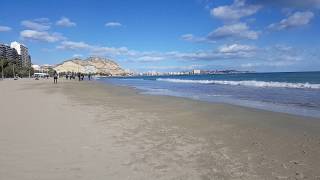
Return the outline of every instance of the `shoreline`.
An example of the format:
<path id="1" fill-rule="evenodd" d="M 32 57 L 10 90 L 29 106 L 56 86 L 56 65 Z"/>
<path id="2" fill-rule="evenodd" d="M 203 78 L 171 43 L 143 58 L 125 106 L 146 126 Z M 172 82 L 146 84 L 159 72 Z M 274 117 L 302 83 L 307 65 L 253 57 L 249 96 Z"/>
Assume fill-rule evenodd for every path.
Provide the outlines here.
<path id="1" fill-rule="evenodd" d="M 188 97 L 182 97 L 170 95 L 152 94 L 150 94 L 144 93 L 144 91 L 137 88 L 123 85 L 109 84 L 101 82 L 95 81 L 87 81 L 88 83 L 92 83 L 106 88 L 110 87 L 114 88 L 125 89 L 129 91 L 131 93 L 137 96 L 142 96 L 160 98 L 164 98 L 167 100 L 184 101 L 193 103 L 198 104 L 202 104 L 205 106 L 221 106 L 232 109 L 240 109 L 244 111 L 260 113 L 267 114 L 279 115 L 285 117 L 297 119 L 304 119 L 308 121 L 311 121 L 315 123 L 320 123 L 320 119 L 319 117 L 307 116 L 300 115 L 283 112 L 274 111 L 251 107 L 234 104 L 222 102 L 214 102 L 197 99 L 193 99 Z"/>
<path id="2" fill-rule="evenodd" d="M 102 84 L 95 82 L 83 82 L 60 80 L 57 85 L 52 84 L 52 80 L 19 80 L 17 81 L 2 81 L 0 85 L 4 100 L 0 104 L 0 112 L 6 117 L 0 121 L 0 178 L 9 179 L 64 179 L 114 179 L 256 179 L 315 179 L 320 177 L 320 119 L 296 116 L 227 104 L 216 104 L 177 97 L 147 95 L 141 94 L 133 88 Z M 15 107 L 21 107 L 18 114 Z"/>
<path id="3" fill-rule="evenodd" d="M 123 88 L 127 88 L 131 90 L 136 92 L 137 94 L 149 96 L 153 96 L 168 97 L 186 99 L 194 101 L 199 101 L 204 103 L 213 104 L 219 104 L 229 106 L 233 106 L 241 108 L 246 108 L 250 110 L 251 109 L 265 111 L 269 112 L 285 114 L 287 115 L 300 117 L 304 118 L 319 119 L 320 121 L 320 117 L 316 114 L 306 115 L 301 113 L 297 113 L 292 110 L 286 110 L 288 111 L 281 110 L 277 110 L 270 108 L 265 108 L 267 107 L 261 108 L 267 104 L 263 104 L 260 108 L 253 105 L 248 105 L 234 102 L 214 101 L 200 99 L 196 99 L 191 97 L 177 96 L 173 95 L 157 94 L 152 94 L 152 93 L 147 91 L 147 90 L 140 89 L 137 87 L 126 85 L 112 84 L 112 83 L 97 81 L 99 80 L 95 80 L 91 82 L 95 82 L 99 84 L 104 84 L 108 86 L 113 86 Z M 294 107 L 294 109 L 299 109 L 299 111 L 304 111 L 298 108 L 300 107 Z M 277 106 L 282 107 L 284 107 L 284 105 L 277 104 Z M 311 112 L 316 110 L 307 110 Z M 271 105 L 271 102 L 270 104 L 267 105 Z"/>
<path id="4" fill-rule="evenodd" d="M 213 81 L 212 84 L 208 82 L 212 80 L 185 80 L 185 78 L 175 79 L 172 77 L 168 79 L 155 80 L 151 78 L 146 77 L 146 79 L 128 79 L 122 80 L 117 78 L 113 79 L 97 79 L 98 82 L 116 85 L 134 87 L 144 94 L 159 95 L 166 95 L 178 97 L 184 97 L 197 100 L 214 103 L 220 103 L 229 104 L 246 107 L 276 112 L 280 112 L 294 115 L 310 117 L 316 118 L 320 118 L 320 112 L 317 94 L 318 90 L 306 88 L 287 88 L 255 87 L 248 85 L 229 85 L 215 84 Z M 237 81 L 229 81 L 233 83 Z"/>

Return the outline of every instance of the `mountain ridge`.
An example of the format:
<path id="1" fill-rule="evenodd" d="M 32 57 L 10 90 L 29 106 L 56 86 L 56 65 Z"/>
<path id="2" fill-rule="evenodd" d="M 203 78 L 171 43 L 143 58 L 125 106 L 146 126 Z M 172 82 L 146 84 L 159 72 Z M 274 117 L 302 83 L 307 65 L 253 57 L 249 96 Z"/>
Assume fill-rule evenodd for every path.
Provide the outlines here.
<path id="1" fill-rule="evenodd" d="M 78 58 L 73 58 L 65 60 L 61 63 L 56 65 L 53 69 L 60 73 L 62 72 L 66 73 L 67 72 L 73 72 L 88 73 L 104 75 L 115 76 L 122 76 L 127 74 L 123 68 L 117 63 L 113 60 L 107 58 L 101 57 L 96 57 L 92 56 L 84 59 Z"/>

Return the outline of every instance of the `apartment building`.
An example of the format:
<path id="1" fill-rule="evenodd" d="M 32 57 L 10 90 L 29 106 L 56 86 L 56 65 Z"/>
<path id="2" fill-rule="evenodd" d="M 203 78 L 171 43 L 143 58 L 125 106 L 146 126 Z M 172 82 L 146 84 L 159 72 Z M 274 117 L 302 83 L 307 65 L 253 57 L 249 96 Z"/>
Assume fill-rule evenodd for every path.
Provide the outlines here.
<path id="1" fill-rule="evenodd" d="M 19 56 L 21 64 L 24 67 L 31 67 L 31 56 L 29 54 L 28 48 L 26 46 L 15 41 L 11 43 L 11 48 L 17 49 L 16 50 Z"/>
<path id="2" fill-rule="evenodd" d="M 15 61 L 20 65 L 21 65 L 20 61 L 20 57 L 16 49 L 4 44 L 0 44 L 0 58 L 2 58 L 12 62 Z"/>

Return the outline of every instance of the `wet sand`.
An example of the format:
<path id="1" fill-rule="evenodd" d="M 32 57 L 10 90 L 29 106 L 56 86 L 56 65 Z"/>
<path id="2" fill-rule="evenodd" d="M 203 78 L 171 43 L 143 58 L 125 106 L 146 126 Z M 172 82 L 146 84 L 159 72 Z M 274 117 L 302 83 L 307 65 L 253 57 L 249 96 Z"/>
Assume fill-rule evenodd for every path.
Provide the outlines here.
<path id="1" fill-rule="evenodd" d="M 109 179 L 244 179 L 320 179 L 320 119 L 308 118 L 223 104 L 215 104 L 174 97 L 141 95 L 132 89 L 98 84 L 93 82 L 61 81 L 55 86 L 51 80 L 17 80 L 5 80 L 0 82 L 0 179 L 13 180 L 27 180 L 92 179 L 96 180 Z"/>

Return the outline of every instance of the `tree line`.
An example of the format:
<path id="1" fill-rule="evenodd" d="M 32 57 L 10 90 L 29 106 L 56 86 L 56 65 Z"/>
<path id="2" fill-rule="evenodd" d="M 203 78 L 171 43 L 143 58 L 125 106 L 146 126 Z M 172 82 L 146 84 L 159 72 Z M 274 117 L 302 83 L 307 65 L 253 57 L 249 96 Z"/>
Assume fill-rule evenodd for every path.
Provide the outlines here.
<path id="1" fill-rule="evenodd" d="M 0 58 L 0 74 L 1 72 L 0 78 L 12 78 L 17 76 L 20 77 L 29 77 L 29 75 L 33 75 L 34 71 L 32 67 L 23 67 L 17 62 L 19 61 L 8 61 L 8 60 L 4 58 Z"/>

